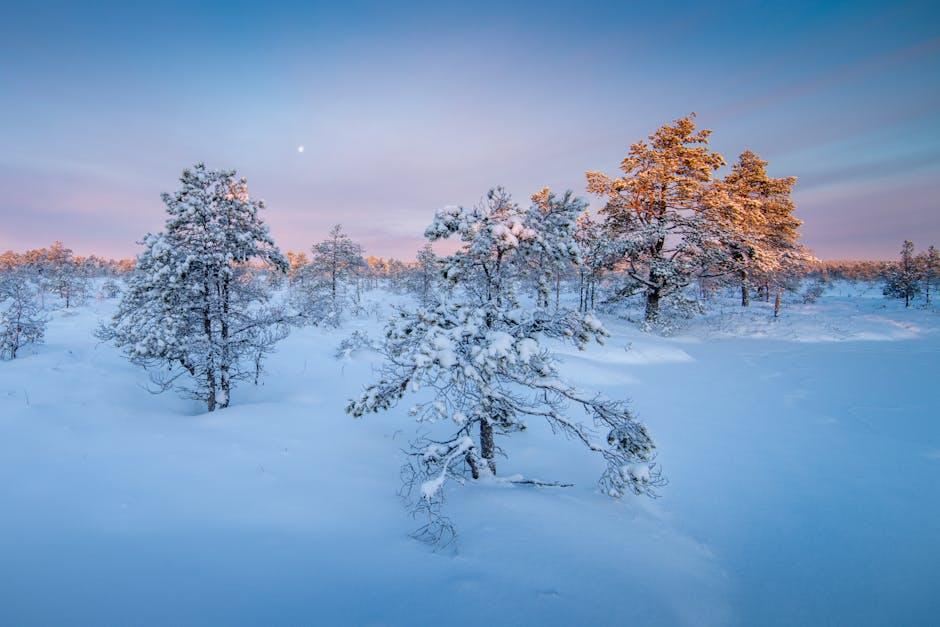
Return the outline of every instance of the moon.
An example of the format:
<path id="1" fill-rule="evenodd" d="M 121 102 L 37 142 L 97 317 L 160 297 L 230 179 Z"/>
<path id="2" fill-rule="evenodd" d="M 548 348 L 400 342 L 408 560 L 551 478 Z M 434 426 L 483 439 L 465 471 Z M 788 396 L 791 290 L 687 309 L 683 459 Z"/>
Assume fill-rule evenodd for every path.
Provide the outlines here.
<path id="1" fill-rule="evenodd" d="M 306 148 L 302 145 L 299 145 L 297 148 L 297 152 L 299 153 L 303 153 L 305 149 Z"/>

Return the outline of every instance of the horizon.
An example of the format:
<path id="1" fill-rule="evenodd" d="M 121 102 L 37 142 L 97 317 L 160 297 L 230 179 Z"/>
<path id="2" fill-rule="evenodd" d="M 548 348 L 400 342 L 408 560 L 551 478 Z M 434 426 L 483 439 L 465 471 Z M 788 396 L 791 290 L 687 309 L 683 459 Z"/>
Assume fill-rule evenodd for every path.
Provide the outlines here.
<path id="1" fill-rule="evenodd" d="M 78 254 L 122 258 L 135 256 L 143 234 L 163 228 L 161 192 L 174 190 L 181 170 L 203 160 L 209 167 L 238 169 L 256 198 L 266 199 L 265 220 L 281 250 L 307 250 L 337 222 L 371 255 L 410 260 L 424 241 L 422 234 L 437 207 L 474 204 L 491 186 L 504 185 L 521 205 L 542 186 L 572 191 L 600 206 L 583 188 L 586 169 L 614 173 L 629 147 L 663 124 L 694 111 L 700 128 L 712 129 L 711 146 L 731 162 L 746 148 L 768 160 L 771 176 L 798 176 L 794 195 L 805 244 L 822 260 L 893 260 L 904 239 L 912 239 L 919 250 L 940 242 L 940 32 L 937 5 L 917 1 L 887 7 L 871 2 L 749 7 L 732 3 L 713 8 L 629 6 L 599 2 L 572 8 L 554 4 L 390 7 L 364 2 L 342 8 L 296 3 L 260 8 L 241 3 L 195 7 L 185 5 L 13 8 L 0 30 L 7 93 L 0 105 L 1 250 L 20 251 L 62 241 Z"/>

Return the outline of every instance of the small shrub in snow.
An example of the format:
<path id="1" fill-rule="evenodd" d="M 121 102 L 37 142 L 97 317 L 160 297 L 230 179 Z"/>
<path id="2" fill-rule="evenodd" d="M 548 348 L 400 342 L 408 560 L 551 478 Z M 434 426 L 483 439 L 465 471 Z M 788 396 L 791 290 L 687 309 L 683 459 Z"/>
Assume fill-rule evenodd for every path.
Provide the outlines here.
<path id="1" fill-rule="evenodd" d="M 354 351 L 365 349 L 370 350 L 381 350 L 381 344 L 373 340 L 364 332 L 356 330 L 348 337 L 343 339 L 338 346 L 334 355 L 338 359 L 349 358 Z"/>
<path id="2" fill-rule="evenodd" d="M 805 304 L 809 304 L 816 303 L 819 298 L 824 294 L 827 285 L 821 280 L 817 279 L 810 283 L 803 292 L 802 297 L 802 302 Z"/>
<path id="3" fill-rule="evenodd" d="M 107 279 L 101 286 L 98 296 L 104 299 L 112 299 L 116 298 L 120 295 L 122 290 L 120 284 L 116 281 L 112 279 Z"/>

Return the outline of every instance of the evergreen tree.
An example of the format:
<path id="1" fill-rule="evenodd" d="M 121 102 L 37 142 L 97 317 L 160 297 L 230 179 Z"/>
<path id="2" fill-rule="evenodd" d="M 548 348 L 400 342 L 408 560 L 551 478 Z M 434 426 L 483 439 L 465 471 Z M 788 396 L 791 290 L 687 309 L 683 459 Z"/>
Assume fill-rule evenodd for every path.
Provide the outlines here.
<path id="1" fill-rule="evenodd" d="M 911 302 L 921 291 L 920 283 L 922 275 L 914 256 L 914 244 L 909 240 L 905 240 L 900 253 L 900 261 L 889 275 L 883 292 L 886 297 L 901 299 L 905 300 L 905 307 L 909 307 Z"/>
<path id="2" fill-rule="evenodd" d="M 37 301 L 35 292 L 21 275 L 10 275 L 2 278 L 0 282 L 0 359 L 16 359 L 19 350 L 28 344 L 37 344 L 43 341 L 47 322 Z"/>
<path id="3" fill-rule="evenodd" d="M 441 264 L 430 243 L 426 243 L 418 252 L 416 256 L 416 262 L 410 275 L 409 290 L 417 296 L 421 304 L 427 305 L 434 301 L 441 282 Z"/>
<path id="4" fill-rule="evenodd" d="M 579 277 L 579 310 L 583 312 L 592 311 L 595 307 L 597 287 L 602 279 L 604 273 L 613 263 L 617 256 L 617 251 L 602 225 L 594 219 L 586 210 L 577 220 L 574 232 L 574 238 L 580 250 L 580 257 L 577 265 Z"/>
<path id="5" fill-rule="evenodd" d="M 309 258 L 306 253 L 302 251 L 298 252 L 288 251 L 286 255 L 289 265 L 288 276 L 291 281 L 302 279 L 303 275 L 303 271 L 309 264 Z"/>
<path id="6" fill-rule="evenodd" d="M 918 261 L 923 279 L 923 288 L 926 304 L 930 304 L 931 289 L 940 279 L 940 255 L 935 246 L 931 245 L 926 252 L 918 256 Z"/>
<path id="7" fill-rule="evenodd" d="M 751 282 L 756 278 L 765 282 L 769 277 L 783 268 L 786 255 L 796 250 L 798 245 L 800 221 L 793 216 L 794 205 L 791 199 L 792 188 L 796 181 L 795 177 L 769 178 L 766 169 L 767 163 L 751 151 L 744 151 L 722 183 L 722 189 L 727 195 L 723 202 L 719 202 L 711 214 L 718 237 L 727 254 L 721 258 L 728 272 L 740 282 L 742 307 L 749 304 Z"/>
<path id="8" fill-rule="evenodd" d="M 577 197 L 569 190 L 559 199 L 548 188 L 544 188 L 531 197 L 532 202 L 527 219 L 530 223 L 539 222 L 538 237 L 532 242 L 533 253 L 530 257 L 528 272 L 535 275 L 537 306 L 548 307 L 551 292 L 554 285 L 556 309 L 560 304 L 560 282 L 563 275 L 578 264 L 579 258 L 579 251 L 576 240 L 571 236 L 577 219 L 586 208 L 587 202 Z"/>
<path id="9" fill-rule="evenodd" d="M 312 247 L 312 255 L 309 263 L 301 272 L 301 289 L 295 290 L 295 305 L 304 317 L 315 324 L 323 322 L 338 326 L 341 322 L 343 312 L 353 304 L 358 304 L 358 284 L 354 283 L 367 266 L 362 256 L 362 247 L 353 241 L 342 230 L 341 225 L 337 224 L 332 228 L 328 237 Z"/>
<path id="10" fill-rule="evenodd" d="M 649 493 L 660 480 L 652 461 L 654 445 L 647 432 L 622 403 L 586 394 L 559 380 L 554 356 L 542 343 L 545 337 L 570 342 L 582 348 L 591 340 L 602 341 L 607 332 L 591 314 L 520 306 L 515 287 L 516 277 L 548 250 L 577 252 L 571 229 L 584 204 L 560 200 L 552 209 L 566 214 L 546 223 L 538 206 L 528 211 L 521 210 L 502 189 L 495 189 L 473 208 L 448 207 L 438 211 L 425 236 L 432 241 L 458 235 L 464 245 L 444 262 L 444 275 L 454 285 L 446 301 L 414 311 L 402 311 L 388 323 L 383 351 L 386 361 L 379 380 L 346 408 L 354 416 L 385 410 L 396 404 L 407 392 L 426 388 L 432 398 L 413 407 L 410 413 L 423 422 L 444 421 L 453 425 L 454 431 L 440 438 L 417 441 L 411 451 L 412 462 L 406 466 L 407 487 L 421 487 L 415 507 L 429 515 L 429 522 L 419 533 L 438 543 L 453 529 L 438 515 L 442 487 L 448 477 L 479 478 L 496 474 L 497 437 L 524 430 L 528 418 L 546 419 L 552 428 L 576 439 L 604 458 L 608 464 L 600 483 L 610 496 Z M 606 433 L 599 440 L 594 431 L 569 415 L 569 405 L 582 407 Z"/>
<path id="11" fill-rule="evenodd" d="M 715 261 L 709 257 L 716 251 L 706 214 L 716 201 L 716 189 L 712 184 L 712 174 L 725 163 L 723 157 L 707 147 L 710 130 L 696 130 L 692 115 L 661 127 L 649 137 L 649 143 L 642 141 L 633 144 L 620 166 L 623 176 L 613 179 L 599 172 L 588 171 L 588 191 L 607 199 L 602 212 L 606 218 L 608 231 L 616 238 L 622 252 L 628 284 L 618 292 L 621 297 L 640 291 L 644 293 L 646 304 L 645 319 L 652 323 L 659 317 L 661 301 L 666 297 L 678 296 L 702 268 Z"/>
<path id="12" fill-rule="evenodd" d="M 101 337 L 112 339 L 134 362 L 151 368 L 151 377 L 163 389 L 175 386 L 188 395 L 205 403 L 209 412 L 229 406 L 235 382 L 257 375 L 260 356 L 269 351 L 272 343 L 285 334 L 281 312 L 269 307 L 266 286 L 249 268 L 249 262 L 262 262 L 279 272 L 287 272 L 287 262 L 273 242 L 260 216 L 264 203 L 250 198 L 246 180 L 235 178 L 235 171 L 211 170 L 200 164 L 183 172 L 180 191 L 162 196 L 168 215 L 164 232 L 144 238 L 144 247 L 110 327 L 101 330 Z"/>

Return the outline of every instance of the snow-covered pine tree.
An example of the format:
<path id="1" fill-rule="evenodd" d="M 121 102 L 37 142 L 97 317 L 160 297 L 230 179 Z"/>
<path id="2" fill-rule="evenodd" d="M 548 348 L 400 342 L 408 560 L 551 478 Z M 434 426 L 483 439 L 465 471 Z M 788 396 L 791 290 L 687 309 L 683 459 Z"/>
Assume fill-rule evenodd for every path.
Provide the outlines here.
<path id="1" fill-rule="evenodd" d="M 203 401 L 210 412 L 229 405 L 236 382 L 257 375 L 260 359 L 286 331 L 281 313 L 268 305 L 267 285 L 248 269 L 249 262 L 261 262 L 278 272 L 287 272 L 287 261 L 274 244 L 260 215 L 264 203 L 250 197 L 245 179 L 236 179 L 235 171 L 209 170 L 201 163 L 183 172 L 179 191 L 161 196 L 169 215 L 163 233 L 145 236 L 144 247 L 110 327 L 100 330 L 101 337 L 113 340 L 131 360 L 150 369 L 152 379 L 164 390 L 175 386 L 189 397 Z"/>
<path id="2" fill-rule="evenodd" d="M 533 244 L 535 248 L 535 254 L 531 255 L 529 273 L 533 274 L 535 279 L 537 306 L 547 307 L 552 290 L 555 292 L 555 307 L 559 307 L 561 278 L 577 265 L 579 258 L 577 243 L 572 236 L 577 219 L 587 206 L 587 201 L 577 197 L 569 190 L 560 198 L 556 197 L 549 188 L 544 188 L 531 197 L 532 202 L 527 222 L 540 222 L 539 237 Z"/>
<path id="3" fill-rule="evenodd" d="M 921 291 L 921 283 L 922 274 L 914 255 L 914 244 L 909 240 L 905 240 L 902 246 L 899 263 L 889 274 L 883 292 L 886 297 L 901 299 L 905 300 L 905 307 L 909 307 L 911 302 Z"/>
<path id="4" fill-rule="evenodd" d="M 649 143 L 640 141 L 632 145 L 627 156 L 621 163 L 622 177 L 612 179 L 601 172 L 587 171 L 588 191 L 607 199 L 603 211 L 607 227 L 621 246 L 628 282 L 618 293 L 624 296 L 641 291 L 645 294 L 645 317 L 648 323 L 657 320 L 663 298 L 680 295 L 681 290 L 692 281 L 700 269 L 715 262 L 709 256 L 716 250 L 705 211 L 715 203 L 716 187 L 711 184 L 713 173 L 725 163 L 722 156 L 708 148 L 709 130 L 696 130 L 693 114 L 663 126 L 649 136 Z"/>
<path id="5" fill-rule="evenodd" d="M 29 344 L 36 344 L 43 342 L 47 321 L 37 301 L 36 291 L 31 287 L 25 277 L 16 272 L 0 278 L 0 359 L 15 359 L 20 349 Z"/>
<path id="6" fill-rule="evenodd" d="M 358 286 L 355 282 L 358 276 L 366 267 L 361 246 L 351 240 L 347 234 L 343 232 L 341 225 L 337 224 L 331 230 L 327 238 L 313 246 L 310 262 L 301 272 L 302 278 L 293 293 L 294 304 L 304 318 L 314 324 L 326 323 L 339 327 L 344 312 L 358 302 Z"/>
<path id="7" fill-rule="evenodd" d="M 546 250 L 577 252 L 571 229 L 584 204 L 567 196 L 553 200 L 553 211 L 566 213 L 565 218 L 545 223 L 539 209 L 524 211 L 500 188 L 491 190 L 482 202 L 471 208 L 449 207 L 439 210 L 424 235 L 432 241 L 459 235 L 463 247 L 444 260 L 445 276 L 454 285 L 445 301 L 414 311 L 402 310 L 388 322 L 382 351 L 386 360 L 378 382 L 367 387 L 362 395 L 349 403 L 346 411 L 355 417 L 392 408 L 408 391 L 428 390 L 427 397 L 410 410 L 420 422 L 442 421 L 453 425 L 453 431 L 438 438 L 414 441 L 409 464 L 405 466 L 406 492 L 419 488 L 414 508 L 429 515 L 428 524 L 417 534 L 437 544 L 454 531 L 439 514 L 445 480 L 490 477 L 496 474 L 497 437 L 524 430 L 528 418 L 545 419 L 553 429 L 577 440 L 606 460 L 607 467 L 599 482 L 603 490 L 611 496 L 649 493 L 662 481 L 653 461 L 654 445 L 645 427 L 635 419 L 624 403 L 581 391 L 559 380 L 555 358 L 542 342 L 549 338 L 570 342 L 582 349 L 591 340 L 601 342 L 607 333 L 592 314 L 522 306 L 517 298 L 515 278 Z M 603 432 L 601 436 L 568 413 L 572 404 L 585 411 Z"/>
<path id="8" fill-rule="evenodd" d="M 930 245 L 925 252 L 918 256 L 918 261 L 923 280 L 923 288 L 926 304 L 930 305 L 931 288 L 937 284 L 940 279 L 940 254 L 934 245 Z"/>
<path id="9" fill-rule="evenodd" d="M 408 285 L 409 290 L 416 295 L 422 305 L 428 305 L 435 300 L 440 286 L 442 277 L 440 261 L 429 242 L 418 251 L 415 264 L 409 274 Z"/>
<path id="10" fill-rule="evenodd" d="M 583 312 L 593 311 L 595 306 L 597 287 L 600 283 L 606 270 L 612 266 L 614 260 L 618 258 L 618 252 L 609 237 L 602 224 L 593 218 L 589 212 L 585 211 L 578 218 L 574 232 L 574 237 L 580 251 L 578 266 L 579 280 L 579 310 Z"/>
<path id="11" fill-rule="evenodd" d="M 797 250 L 801 221 L 793 216 L 794 206 L 791 194 L 796 177 L 772 178 L 766 172 L 767 162 L 748 149 L 740 155 L 732 170 L 721 182 L 721 188 L 727 194 L 726 201 L 716 202 L 710 214 L 719 239 L 726 253 L 721 259 L 726 271 L 740 282 L 742 307 L 749 305 L 751 281 L 755 279 L 766 281 L 768 277 L 783 268 L 786 254 Z"/>
<path id="12" fill-rule="evenodd" d="M 385 268 L 388 288 L 397 292 L 405 291 L 409 272 L 407 264 L 400 260 L 393 258 L 387 260 Z"/>

